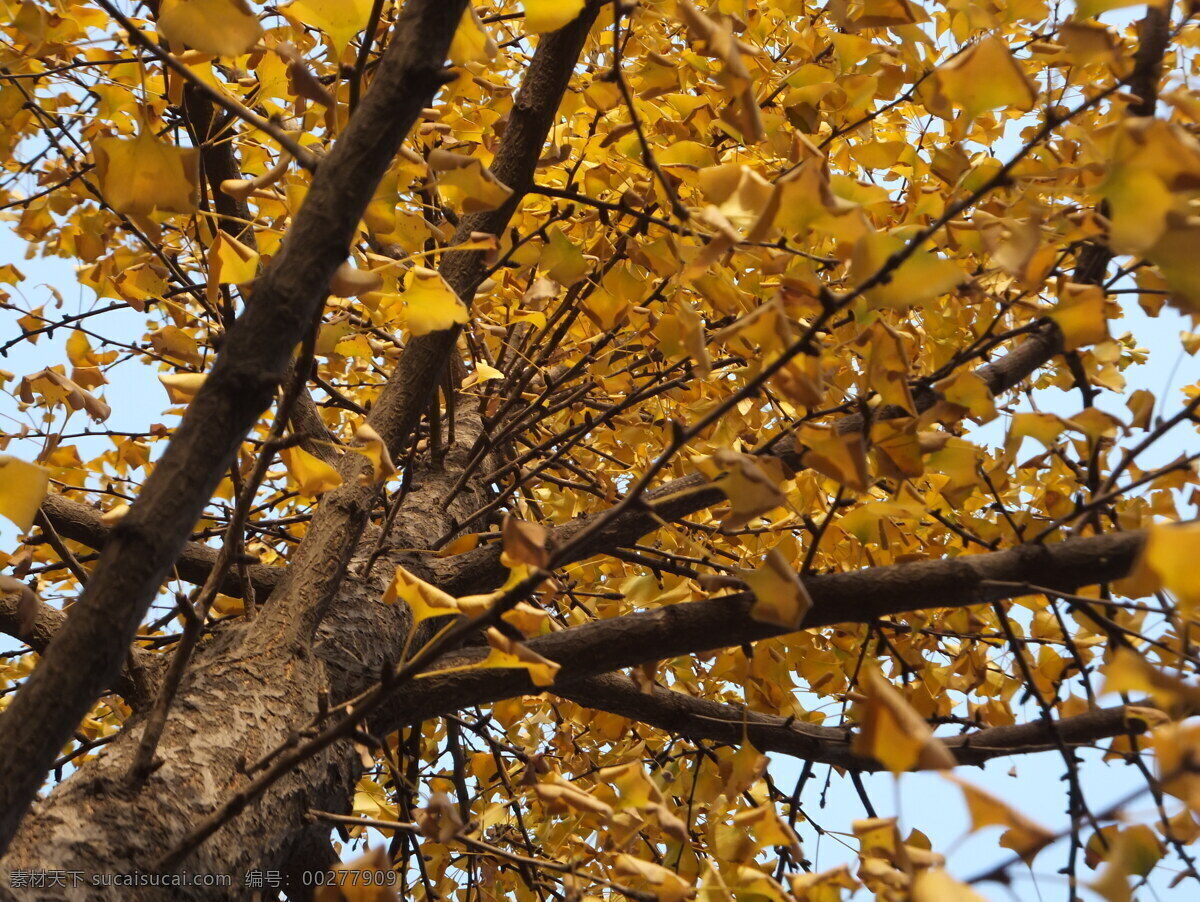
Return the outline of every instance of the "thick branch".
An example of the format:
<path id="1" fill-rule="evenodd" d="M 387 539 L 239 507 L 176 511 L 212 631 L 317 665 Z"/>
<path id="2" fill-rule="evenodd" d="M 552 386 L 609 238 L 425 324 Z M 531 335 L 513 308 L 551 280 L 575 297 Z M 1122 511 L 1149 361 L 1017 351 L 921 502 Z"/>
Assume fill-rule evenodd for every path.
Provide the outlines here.
<path id="1" fill-rule="evenodd" d="M 846 622 L 868 622 L 875 618 L 919 609 L 980 604 L 1012 595 L 1011 588 L 985 586 L 985 582 L 1028 583 L 1070 592 L 1089 584 L 1117 578 L 1127 572 L 1143 541 L 1143 533 L 1135 532 L 1072 540 L 1057 545 L 1020 547 L 1006 551 L 810 578 L 805 582 L 814 603 L 803 628 L 813 628 Z M 620 660 L 610 666 L 587 665 L 581 676 L 720 646 L 729 646 L 781 634 L 778 628 L 754 621 L 748 616 L 752 598 L 746 592 L 580 626 L 530 643 L 547 656 L 571 665 L 591 647 L 610 655 L 615 647 L 621 648 Z M 639 712 L 613 711 L 628 716 L 642 717 Z M 564 671 L 564 686 L 585 685 L 571 683 Z M 574 688 L 562 694 L 576 699 Z M 628 652 L 634 641 L 638 650 Z"/>
<path id="2" fill-rule="evenodd" d="M 405 5 L 372 87 L 318 172 L 282 248 L 256 285 L 245 313 L 232 328 L 212 370 L 127 516 L 117 525 L 93 575 L 66 624 L 0 719 L 0 846 L 5 849 L 53 761 L 102 688 L 115 679 L 140 622 L 245 435 L 272 400 L 294 350 L 321 310 L 330 278 L 347 255 L 361 216 L 405 135 L 445 79 L 442 64 L 466 0 L 413 0 Z"/>
<path id="3" fill-rule="evenodd" d="M 59 495 L 48 495 L 43 501 L 42 510 L 61 536 L 97 550 L 105 549 L 113 529 L 103 522 L 99 512 L 88 506 Z M 194 584 L 204 584 L 218 556 L 218 549 L 196 542 L 188 542 L 174 563 L 173 573 L 181 579 Z M 257 597 L 265 598 L 278 582 L 284 569 L 252 564 L 247 570 Z M 221 585 L 221 592 L 236 597 L 242 596 L 243 586 L 237 568 L 230 568 Z"/>
<path id="4" fill-rule="evenodd" d="M 857 771 L 876 771 L 884 769 L 878 761 L 852 753 L 853 734 L 849 729 L 801 723 L 657 687 L 645 694 L 629 676 L 608 673 L 553 689 L 554 693 L 589 708 L 606 711 L 691 738 L 739 744 L 747 738 L 760 752 L 774 752 Z M 1078 746 L 1146 729 L 1126 705 L 1100 708 L 1049 724 L 1040 720 L 1018 725 L 987 728 L 969 734 L 946 737 L 942 739 L 960 765 L 980 765 L 995 758 L 1059 749 L 1059 745 Z"/>
<path id="5" fill-rule="evenodd" d="M 53 637 L 60 631 L 67 618 L 67 614 L 39 600 L 31 623 L 23 622 L 17 593 L 0 594 L 0 632 L 22 641 L 38 654 L 43 653 Z M 157 672 L 162 659 L 154 653 L 135 647 L 130 650 L 129 657 L 113 687 L 135 710 L 153 698 Z"/>
<path id="6" fill-rule="evenodd" d="M 1021 595 L 1020 585 L 1030 585 L 1070 592 L 1127 575 L 1145 539 L 1143 531 L 1067 540 L 1055 545 L 1024 545 L 1005 551 L 806 578 L 804 583 L 814 603 L 801 628 L 811 629 L 843 623 L 868 623 L 878 618 L 920 610 L 981 604 Z M 787 629 L 753 620 L 750 613 L 754 601 L 750 593 L 740 593 L 592 622 L 529 641 L 529 648 L 561 665 L 558 681 L 565 687 L 580 679 L 651 661 L 665 660 L 717 648 L 735 646 L 783 634 Z M 411 685 L 390 707 L 388 721 L 392 728 L 463 707 L 541 691 L 529 682 L 525 672 L 488 669 L 426 675 Z M 439 662 L 440 669 L 477 665 L 486 652 L 471 648 Z"/>
<path id="7" fill-rule="evenodd" d="M 376 491 L 356 485 L 356 469 L 364 466 L 359 459 L 345 459 L 342 464 L 343 485 L 326 496 L 289 567 L 286 584 L 277 591 L 266 612 L 267 628 L 283 641 L 307 641 L 324 618 L 342 580 L 344 568 L 365 525 Z M 505 133 L 491 168 L 495 175 L 515 190 L 507 202 L 496 210 L 465 217 L 456 232 L 455 242 L 466 239 L 473 232 L 500 233 L 519 203 L 529 182 L 599 6 L 593 4 L 568 26 L 543 37 L 524 76 Z M 371 409 L 368 421 L 397 457 L 405 452 L 412 434 L 438 388 L 458 337 L 457 328 L 410 339 L 385 387 Z M 469 304 L 484 275 L 483 254 L 478 251 L 447 252 L 441 267 L 442 274 L 464 303 Z"/>
<path id="8" fill-rule="evenodd" d="M 512 190 L 512 195 L 497 209 L 464 217 L 456 230 L 454 242 L 463 241 L 475 232 L 500 235 L 533 183 L 535 168 L 601 3 L 591 2 L 573 22 L 556 32 L 543 36 L 515 97 L 502 140 L 490 168 L 494 175 Z M 401 452 L 439 384 L 460 331 L 456 328 L 410 339 L 372 411 L 372 423 L 395 454 Z M 485 275 L 484 254 L 478 251 L 448 252 L 438 270 L 466 305 L 470 305 Z"/>

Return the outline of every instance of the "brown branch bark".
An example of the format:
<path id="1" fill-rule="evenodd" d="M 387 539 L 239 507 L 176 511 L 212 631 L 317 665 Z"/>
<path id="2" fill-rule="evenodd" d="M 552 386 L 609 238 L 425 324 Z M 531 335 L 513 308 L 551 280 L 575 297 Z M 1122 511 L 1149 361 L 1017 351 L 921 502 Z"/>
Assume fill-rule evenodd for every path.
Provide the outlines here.
<path id="1" fill-rule="evenodd" d="M 43 500 L 42 510 L 61 536 L 97 550 L 103 550 L 111 538 L 112 528 L 102 521 L 100 512 L 84 504 L 73 501 L 64 496 L 51 494 Z M 174 563 L 173 574 L 190 583 L 203 584 L 218 557 L 217 549 L 198 542 L 187 542 Z M 246 569 L 257 597 L 264 598 L 269 595 L 282 576 L 284 569 L 252 564 Z M 241 577 L 232 567 L 222 582 L 221 592 L 239 598 L 243 592 Z"/>
<path id="2" fill-rule="evenodd" d="M 343 485 L 326 495 L 268 607 L 264 619 L 264 641 L 298 644 L 307 643 L 326 615 L 342 581 L 344 569 L 364 529 L 377 490 L 359 485 L 356 477 L 365 467 L 361 455 L 347 455 L 342 462 Z M 564 93 L 599 7 L 593 3 L 568 26 L 542 38 L 517 93 L 503 139 L 490 169 L 513 190 L 512 196 L 498 209 L 464 217 L 456 231 L 455 242 L 464 241 L 472 232 L 501 233 L 525 193 Z M 410 339 L 386 385 L 371 409 L 368 421 L 397 458 L 403 455 L 415 429 L 440 385 L 458 336 L 457 328 Z M 482 251 L 452 251 L 446 254 L 439 271 L 467 306 L 485 274 Z"/>
<path id="3" fill-rule="evenodd" d="M 229 140 L 228 125 L 222 126 L 215 116 L 213 104 L 209 96 L 197 88 L 195 83 L 186 81 L 183 91 L 185 114 L 194 140 L 198 143 L 203 171 L 217 216 L 217 225 L 222 231 L 252 248 L 258 248 L 249 206 L 244 198 L 225 193 L 220 187 L 224 181 L 241 179 L 242 174 L 232 140 Z M 333 438 L 321 417 L 316 404 L 306 387 L 295 398 L 289 417 L 292 428 L 301 438 L 301 448 L 331 464 L 336 464 L 338 455 L 328 444 Z M 291 370 L 283 383 L 291 382 Z"/>
<path id="4" fill-rule="evenodd" d="M 1129 571 L 1145 540 L 1144 531 L 1067 540 L 1055 545 L 1025 545 L 1003 551 L 807 578 L 804 583 L 814 603 L 801 628 L 812 629 L 843 623 L 866 623 L 882 617 L 941 607 L 964 607 L 1014 597 L 1026 583 L 1067 592 L 1122 577 Z M 560 664 L 559 681 L 564 687 L 584 678 L 640 664 L 761 640 L 789 632 L 783 628 L 754 620 L 750 613 L 754 601 L 750 593 L 740 593 L 592 622 L 531 640 L 529 648 Z M 392 700 L 380 722 L 390 729 L 463 707 L 541 691 L 529 683 L 525 672 L 487 669 L 428 674 L 406 687 L 403 696 Z M 437 668 L 447 670 L 475 665 L 487 654 L 483 649 L 467 649 L 442 659 Z"/>
<path id="5" fill-rule="evenodd" d="M 498 209 L 465 216 L 456 229 L 455 242 L 466 240 L 473 232 L 500 235 L 532 185 L 536 165 L 588 34 L 602 4 L 593 0 L 574 21 L 555 33 L 543 37 L 516 96 L 505 129 L 505 134 L 490 168 L 494 175 L 512 190 L 512 195 Z M 457 328 L 411 339 L 407 345 L 372 411 L 372 423 L 394 452 L 401 450 L 438 386 L 461 331 Z M 484 277 L 486 269 L 482 251 L 448 252 L 438 270 L 468 307 Z"/>
<path id="6" fill-rule="evenodd" d="M 808 724 L 687 695 L 657 686 L 647 694 L 628 676 L 607 673 L 553 689 L 555 694 L 589 708 L 603 710 L 687 737 L 736 744 L 748 740 L 758 751 L 779 753 L 855 771 L 872 772 L 884 769 L 878 761 L 852 752 L 853 732 L 849 729 Z M 987 728 L 942 739 L 960 765 L 980 766 L 991 759 L 1059 749 L 1059 740 L 1066 746 L 1088 745 L 1107 738 L 1145 731 L 1145 723 L 1134 718 L 1133 704 L 1097 709 L 1048 724 L 1040 720 L 1022 724 Z"/>
<path id="7" fill-rule="evenodd" d="M 0 631 L 23 642 L 36 652 L 43 653 L 53 638 L 61 629 L 67 618 L 67 614 L 39 600 L 32 623 L 23 622 L 18 604 L 20 596 L 16 593 L 0 594 Z M 163 659 L 154 653 L 136 647 L 130 649 L 129 658 L 112 687 L 136 710 L 153 699 L 157 678 Z"/>

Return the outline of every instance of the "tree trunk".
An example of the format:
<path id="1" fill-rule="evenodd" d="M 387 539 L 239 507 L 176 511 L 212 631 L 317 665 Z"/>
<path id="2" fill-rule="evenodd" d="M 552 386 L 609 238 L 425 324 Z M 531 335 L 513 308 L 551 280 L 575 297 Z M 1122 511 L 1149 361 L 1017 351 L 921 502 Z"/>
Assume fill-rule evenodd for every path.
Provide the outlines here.
<path id="1" fill-rule="evenodd" d="M 481 429 L 479 414 L 469 409 L 458 415 L 458 440 L 441 465 L 416 464 L 400 516 L 368 574 L 362 572 L 378 543 L 378 528 L 369 529 L 358 544 L 340 592 L 320 628 L 315 647 L 286 641 L 282 635 L 263 632 L 269 617 L 229 624 L 198 649 L 157 748 L 160 765 L 143 784 L 128 776 L 142 733 L 137 717 L 128 723 L 117 739 L 34 806 L 2 864 L 5 871 L 36 870 L 84 871 L 87 875 L 110 873 L 115 861 L 146 873 L 196 825 L 197 813 L 213 810 L 246 784 L 246 769 L 315 717 L 323 691 L 334 705 L 369 688 L 406 644 L 412 619 L 404 604 L 386 605 L 381 600 L 398 564 L 418 574 L 435 579 L 423 556 L 406 550 L 425 547 L 489 499 L 483 487 L 461 492 L 449 506 L 443 503 Z M 361 766 L 354 743 L 344 740 L 306 762 L 228 824 L 185 862 L 186 872 L 234 875 L 233 887 L 74 887 L 13 895 L 36 899 L 244 899 L 241 876 L 254 869 L 296 874 L 324 869 L 330 860 L 307 860 L 316 850 L 329 849 L 329 827 L 308 817 L 309 810 L 347 813 Z M 397 728 L 391 724 L 379 724 L 382 735 Z"/>

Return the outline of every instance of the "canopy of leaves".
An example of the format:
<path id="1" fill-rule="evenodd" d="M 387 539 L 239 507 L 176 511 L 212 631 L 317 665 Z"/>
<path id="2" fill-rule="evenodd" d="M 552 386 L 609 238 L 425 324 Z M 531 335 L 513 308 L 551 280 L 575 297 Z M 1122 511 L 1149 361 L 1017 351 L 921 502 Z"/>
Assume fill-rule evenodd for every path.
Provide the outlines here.
<path id="1" fill-rule="evenodd" d="M 44 774 L 69 762 L 83 776 L 128 745 L 136 794 L 195 706 L 181 703 L 242 637 L 302 658 L 345 624 L 335 613 L 365 597 L 373 627 L 347 641 L 370 678 L 330 665 L 320 697 L 286 709 L 194 812 L 194 831 L 154 839 L 172 867 L 222 836 L 294 766 L 334 745 L 364 767 L 339 812 L 309 811 L 280 831 L 337 826 L 342 845 L 375 849 L 351 873 L 386 873 L 398 896 L 427 899 L 841 900 L 863 886 L 882 900 L 967 900 L 1028 865 L 1120 901 L 1148 874 L 1200 882 L 1190 846 L 1200 835 L 1197 528 L 1194 515 L 1200 382 L 1160 396 L 1136 385 L 1200 349 L 1200 114 L 1192 4 L 1050 4 L 1040 0 L 554 0 L 476 2 L 169 0 L 16 0 L 0 3 L 0 214 L 38 266 L 62 260 L 79 284 L 34 285 L 17 261 L 0 266 L 0 388 L 0 514 L 15 527 L 0 558 L 0 628 L 14 637 L 0 665 L 0 802 L 11 802 L 5 845 Z M 943 804 L 880 818 L 861 773 L 939 770 L 1037 752 L 1063 769 L 1066 790 L 1050 811 L 1018 811 L 996 786 L 1000 763 L 939 790 L 1012 855 L 987 874 L 962 873 L 928 839 Z M 86 655 L 67 680 L 86 718 L 63 714 L 65 733 L 19 714 L 40 695 L 32 671 L 72 673 L 58 630 Z M 852 781 L 865 818 L 827 822 L 815 805 L 825 781 Z M 1136 768 L 1137 790 L 1108 809 L 1091 799 L 1097 779 L 1123 763 Z M 289 663 L 241 681 L 242 692 L 285 695 Z M 814 865 L 817 839 L 829 832 L 846 850 Z M 1121 320 L 1168 322 L 1147 339 Z M 32 776 L 22 784 L 4 762 L 21 759 Z"/>

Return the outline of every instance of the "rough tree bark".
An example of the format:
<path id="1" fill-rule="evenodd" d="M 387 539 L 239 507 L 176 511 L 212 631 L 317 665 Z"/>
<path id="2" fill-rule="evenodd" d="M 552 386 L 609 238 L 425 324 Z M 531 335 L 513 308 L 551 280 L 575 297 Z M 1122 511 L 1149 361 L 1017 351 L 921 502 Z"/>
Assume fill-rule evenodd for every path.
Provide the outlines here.
<path id="1" fill-rule="evenodd" d="M 345 261 L 355 229 L 376 185 L 417 117 L 446 77 L 441 68 L 466 0 L 419 0 L 406 4 L 372 90 L 315 177 L 304 212 L 297 216 L 282 250 L 259 281 L 243 315 L 228 335 L 211 373 L 129 513 L 116 528 L 95 573 L 38 669 L 0 718 L 0 848 L 7 845 L 49 766 L 103 686 L 114 678 L 139 625 L 174 560 L 245 435 L 272 400 L 297 343 L 310 331 L 325 300 L 325 288 L 337 267 Z"/>

